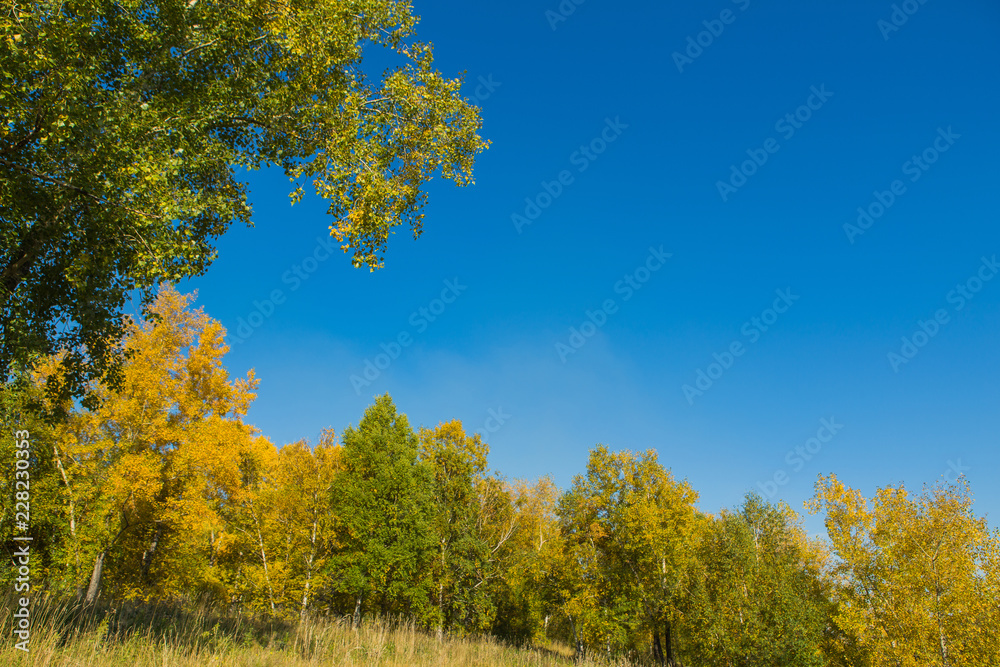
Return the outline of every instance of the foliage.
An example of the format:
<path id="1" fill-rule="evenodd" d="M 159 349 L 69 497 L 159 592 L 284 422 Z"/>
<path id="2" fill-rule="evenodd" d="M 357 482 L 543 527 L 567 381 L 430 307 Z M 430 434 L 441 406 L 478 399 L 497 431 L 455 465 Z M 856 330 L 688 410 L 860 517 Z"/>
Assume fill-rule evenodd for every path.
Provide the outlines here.
<path id="1" fill-rule="evenodd" d="M 585 476 L 578 476 L 560 505 L 564 534 L 570 552 L 565 610 L 572 618 L 580 643 L 608 647 L 611 651 L 636 650 L 649 646 L 658 662 L 673 662 L 674 630 L 681 619 L 677 611 L 694 562 L 694 549 L 703 521 L 694 505 L 698 497 L 687 482 L 679 482 L 659 464 L 654 450 L 638 455 L 628 452 L 613 453 L 602 446 L 592 449 Z"/>
<path id="2" fill-rule="evenodd" d="M 166 287 L 150 310 L 157 320 L 130 324 L 124 345 L 130 354 L 121 386 L 96 385 L 93 392 L 101 400 L 97 409 L 72 411 L 68 420 L 58 425 L 53 455 L 59 473 L 64 527 L 63 573 L 78 589 L 87 584 L 87 598 L 92 601 L 99 595 L 106 574 L 117 595 L 127 598 L 161 596 L 215 589 L 221 583 L 215 565 L 219 549 L 227 542 L 227 528 L 223 518 L 227 504 L 240 497 L 240 461 L 269 446 L 242 422 L 257 383 L 252 376 L 231 382 L 220 360 L 227 349 L 219 323 L 188 307 L 190 299 Z M 64 366 L 57 360 L 39 370 L 40 377 L 59 378 Z"/>
<path id="3" fill-rule="evenodd" d="M 432 598 L 436 605 L 433 615 L 440 634 L 443 630 L 480 632 L 488 628 L 494 611 L 482 576 L 490 556 L 490 546 L 481 530 L 481 509 L 476 487 L 485 482 L 488 446 L 482 442 L 479 435 L 467 436 L 457 419 L 432 429 L 422 429 L 420 433 L 420 459 L 430 471 L 431 508 L 429 518 L 429 528 L 434 540 L 434 555 L 431 567 L 433 582 Z"/>
<path id="4" fill-rule="evenodd" d="M 715 667 L 924 667 L 983 667 L 1000 663 L 1000 535 L 974 514 L 966 480 L 911 495 L 902 487 L 881 488 L 871 502 L 833 477 L 820 477 L 811 510 L 826 512 L 829 544 L 807 538 L 791 508 L 749 494 L 740 507 L 711 516 L 698 510 L 695 490 L 660 464 L 656 452 L 591 450 L 586 470 L 563 492 L 549 479 L 508 481 L 488 469 L 489 447 L 455 420 L 415 431 L 387 394 L 376 399 L 355 427 L 277 448 L 245 421 L 257 385 L 253 374 L 231 379 L 222 362 L 227 350 L 221 325 L 193 306 L 192 299 L 166 287 L 151 306 L 151 319 L 129 322 L 121 347 L 129 352 L 120 384 L 94 382 L 95 407 L 58 399 L 46 386 L 66 382 L 65 356 L 45 357 L 0 389 L 0 457 L 0 535 L 12 556 L 16 504 L 15 432 L 30 433 L 32 598 L 44 589 L 73 600 L 74 618 L 109 605 L 141 616 L 162 602 L 190 612 L 192 601 L 221 615 L 212 630 L 200 629 L 194 648 L 144 635 L 179 663 L 207 659 L 203 649 L 234 657 L 238 649 L 216 628 L 228 618 L 259 618 L 282 630 L 266 641 L 310 664 L 340 651 L 340 638 L 319 651 L 326 637 L 368 637 L 373 643 L 354 657 L 421 665 L 422 656 L 389 652 L 384 618 L 400 618 L 414 647 L 418 629 L 436 632 L 438 648 L 454 637 L 491 635 L 508 642 L 536 646 L 563 641 L 579 659 Z M 107 626 L 79 629 L 96 646 L 121 634 Z M 50 653 L 78 658 L 76 644 L 51 635 Z M 11 587 L 17 570 L 0 568 L 0 581 Z M 119 647 L 89 655 L 120 659 Z M 109 611 L 107 623 L 129 623 Z"/>
<path id="5" fill-rule="evenodd" d="M 342 470 L 333 489 L 333 512 L 337 520 L 337 539 L 341 547 L 330 562 L 331 573 L 335 573 L 337 589 L 353 598 L 355 623 L 370 609 L 385 614 L 412 613 L 422 618 L 430 613 L 430 579 L 428 566 L 433 554 L 433 538 L 430 531 L 429 516 L 431 512 L 430 469 L 417 459 L 418 443 L 405 415 L 398 413 L 390 397 L 383 394 L 365 413 L 357 428 L 350 426 L 343 433 Z"/>
<path id="6" fill-rule="evenodd" d="M 431 46 L 414 41 L 416 18 L 408 3 L 390 0 L 74 0 L 70 2 L 6 2 L 0 12 L 0 365 L 5 375 L 39 355 L 65 351 L 65 389 L 80 396 L 88 381 L 116 372 L 125 324 L 118 315 L 134 289 L 148 306 L 159 282 L 200 275 L 214 259 L 214 241 L 235 220 L 249 224 L 252 214 L 241 172 L 268 166 L 280 167 L 295 184 L 293 201 L 301 198 L 306 181 L 329 203 L 332 233 L 357 266 L 381 267 L 388 234 L 404 223 L 420 234 L 425 184 L 437 172 L 461 185 L 471 182 L 472 159 L 486 146 L 477 133 L 481 125 L 477 109 L 460 96 L 460 79 L 446 79 L 434 67 Z M 384 49 L 391 65 L 380 77 L 366 74 L 363 57 L 375 47 Z"/>
<path id="7" fill-rule="evenodd" d="M 768 665 L 791 667 L 821 666 L 827 663 L 822 649 L 829 609 L 822 580 L 823 552 L 807 540 L 792 511 L 786 505 L 774 506 L 751 493 L 736 512 L 725 511 L 711 520 L 698 546 L 697 567 L 684 607 L 684 641 L 689 655 L 697 657 L 699 665 L 725 667 L 736 665 Z"/>
<path id="8" fill-rule="evenodd" d="M 842 582 L 836 591 L 838 606 L 833 622 L 847 635 L 847 659 L 850 664 L 875 667 L 913 667 L 931 665 L 954 667 L 986 667 L 1000 662 L 1000 533 L 988 529 L 986 521 L 973 515 L 971 493 L 966 479 L 925 488 L 920 495 L 911 496 L 904 486 L 881 488 L 870 502 L 832 475 L 818 480 L 811 510 L 826 509 L 828 534 L 839 563 L 837 570 Z"/>

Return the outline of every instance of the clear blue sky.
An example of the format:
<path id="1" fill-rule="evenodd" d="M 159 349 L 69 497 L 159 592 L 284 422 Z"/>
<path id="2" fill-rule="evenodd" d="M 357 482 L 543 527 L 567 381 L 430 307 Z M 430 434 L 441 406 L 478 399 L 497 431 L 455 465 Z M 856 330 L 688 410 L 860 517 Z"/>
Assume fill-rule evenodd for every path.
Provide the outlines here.
<path id="1" fill-rule="evenodd" d="M 466 70 L 467 96 L 479 95 L 491 148 L 477 163 L 476 184 L 463 190 L 436 179 L 420 240 L 401 229 L 392 239 L 383 271 L 354 270 L 344 254 L 310 262 L 329 225 L 321 200 L 289 207 L 286 180 L 276 171 L 251 175 L 255 229 L 233 228 L 219 244 L 219 258 L 205 277 L 183 284 L 232 334 L 275 289 L 285 298 L 244 342 L 233 342 L 228 365 L 236 375 L 254 367 L 262 384 L 249 419 L 279 445 L 357 422 L 374 395 L 389 392 L 416 427 L 459 417 L 470 431 L 490 427 L 491 466 L 512 478 L 550 474 L 564 488 L 584 467 L 589 447 L 656 449 L 664 464 L 693 483 L 707 512 L 731 505 L 778 474 L 774 495 L 800 510 L 818 474 L 832 472 L 866 492 L 900 480 L 917 489 L 961 465 L 993 526 L 1000 516 L 1000 344 L 1000 278 L 989 263 L 1000 254 L 1000 86 L 1000 7 L 992 0 L 912 0 L 896 14 L 889 1 L 653 3 L 588 0 L 557 22 L 558 0 L 481 3 L 415 0 L 420 38 L 434 42 L 439 66 L 447 75 Z M 408 342 L 369 385 L 357 386 L 365 368 L 401 335 Z M 842 425 L 832 437 L 821 419 Z M 309 278 L 296 284 L 295 265 Z"/>

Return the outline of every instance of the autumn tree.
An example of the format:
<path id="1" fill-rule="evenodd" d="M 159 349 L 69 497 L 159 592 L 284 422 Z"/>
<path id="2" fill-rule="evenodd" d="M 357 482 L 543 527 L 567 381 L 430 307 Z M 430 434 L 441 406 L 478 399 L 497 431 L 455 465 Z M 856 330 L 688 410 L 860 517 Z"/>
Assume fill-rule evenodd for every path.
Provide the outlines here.
<path id="1" fill-rule="evenodd" d="M 304 619 L 313 607 L 317 591 L 321 591 L 329 584 L 331 575 L 326 569 L 335 546 L 334 532 L 336 520 L 332 507 L 332 492 L 339 469 L 340 451 L 332 431 L 324 431 L 317 446 L 311 447 L 304 441 L 289 444 L 278 450 L 247 452 L 240 464 L 242 481 L 228 504 L 227 525 L 231 537 L 223 557 L 231 599 L 249 612 Z"/>
<path id="2" fill-rule="evenodd" d="M 406 613 L 425 618 L 430 611 L 431 599 L 430 561 L 434 556 L 434 535 L 431 529 L 431 479 L 429 467 L 418 459 L 418 440 L 404 414 L 398 413 L 391 397 L 383 395 L 366 411 L 357 428 L 350 426 L 342 434 L 341 468 L 332 490 L 332 508 L 337 521 L 336 538 L 338 547 L 327 568 L 338 591 L 348 596 L 352 603 L 355 623 L 369 610 L 384 614 Z"/>
<path id="3" fill-rule="evenodd" d="M 4 545 L 1 557 L 7 565 L 13 563 L 13 552 L 24 544 L 13 540 L 15 536 L 31 536 L 31 565 L 35 584 L 57 587 L 64 583 L 62 565 L 68 541 L 63 516 L 65 510 L 60 492 L 61 482 L 52 454 L 57 443 L 51 423 L 53 416 L 46 410 L 44 393 L 31 372 L 21 371 L 12 382 L 0 385 L 0 544 Z M 0 567 L 0 584 L 14 591 L 17 568 Z"/>
<path id="4" fill-rule="evenodd" d="M 1000 535 L 972 513 L 972 499 L 967 479 L 927 487 L 918 495 L 910 494 L 902 485 L 881 488 L 870 501 L 832 475 L 819 478 L 811 505 L 813 511 L 825 510 L 827 529 L 843 583 L 836 592 L 835 622 L 847 636 L 846 663 L 868 667 L 986 667 L 1000 662 Z"/>
<path id="5" fill-rule="evenodd" d="M 281 534 L 284 542 L 283 556 L 293 584 L 288 588 L 298 604 L 298 616 L 304 620 L 312 606 L 316 590 L 324 588 L 330 579 L 325 567 L 336 548 L 332 499 L 333 486 L 340 468 L 341 449 L 332 430 L 322 432 L 319 443 L 311 448 L 303 441 L 284 446 L 279 451 L 277 475 L 278 479 L 279 501 L 276 505 L 277 514 L 286 524 Z"/>
<path id="6" fill-rule="evenodd" d="M 489 590 L 497 610 L 492 629 L 494 633 L 517 642 L 544 642 L 556 625 L 562 600 L 559 587 L 564 545 L 556 512 L 559 490 L 550 478 L 544 477 L 534 482 L 516 481 L 507 485 L 505 500 L 510 503 L 510 510 L 496 513 L 506 521 L 495 532 L 502 534 L 509 533 L 507 541 L 494 550 L 499 572 Z"/>
<path id="7" fill-rule="evenodd" d="M 60 425 L 53 457 L 60 474 L 72 546 L 70 569 L 81 568 L 74 576 L 88 578 L 86 600 L 93 601 L 100 593 L 106 574 L 110 574 L 117 595 L 128 597 L 162 596 L 202 590 L 219 583 L 211 565 L 225 529 L 222 506 L 239 493 L 239 465 L 247 450 L 274 448 L 241 421 L 253 396 L 254 376 L 232 381 L 220 361 L 226 350 L 221 325 L 190 305 L 191 298 L 164 287 L 151 308 L 154 320 L 130 323 L 124 346 L 130 352 L 121 385 L 113 387 L 98 383 L 94 390 L 100 401 L 98 408 L 76 410 Z M 62 368 L 61 359 L 54 359 L 52 373 L 57 376 Z"/>
<path id="8" fill-rule="evenodd" d="M 462 185 L 470 182 L 474 156 L 483 149 L 478 110 L 460 95 L 461 80 L 446 78 L 435 69 L 431 46 L 414 40 L 417 18 L 408 3 L 391 0 L 77 0 L 64 3 L 6 2 L 0 10 L 0 290 L 0 368 L 6 378 L 13 366 L 62 349 L 66 354 L 66 389 L 79 396 L 89 381 L 116 367 L 125 326 L 119 316 L 127 298 L 137 290 L 144 305 L 152 302 L 158 283 L 201 274 L 215 258 L 214 242 L 232 222 L 252 220 L 243 170 L 275 166 L 294 181 L 293 202 L 307 185 L 329 202 L 332 234 L 356 266 L 381 267 L 388 236 L 402 224 L 420 235 L 425 184 L 437 173 Z M 379 75 L 367 71 L 362 57 L 374 47 L 383 49 L 390 66 Z"/>
<path id="9" fill-rule="evenodd" d="M 567 587 L 566 614 L 577 616 L 573 626 L 586 644 L 609 651 L 636 650 L 649 645 L 656 662 L 675 664 L 675 631 L 680 620 L 679 605 L 684 595 L 694 561 L 694 551 L 703 519 L 695 508 L 697 495 L 686 481 L 678 481 L 659 464 L 654 450 L 638 454 L 611 451 L 601 445 L 591 451 L 586 474 L 578 476 L 560 503 L 560 515 L 572 565 L 581 573 L 572 577 Z"/>

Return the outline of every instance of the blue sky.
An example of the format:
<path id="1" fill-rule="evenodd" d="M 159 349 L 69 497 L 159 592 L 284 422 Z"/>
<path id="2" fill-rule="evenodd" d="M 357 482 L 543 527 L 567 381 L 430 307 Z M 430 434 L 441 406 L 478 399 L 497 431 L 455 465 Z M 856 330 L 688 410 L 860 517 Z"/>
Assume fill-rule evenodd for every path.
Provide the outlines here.
<path id="1" fill-rule="evenodd" d="M 656 448 L 664 464 L 694 484 L 706 512 L 734 505 L 751 489 L 769 492 L 800 510 L 818 474 L 832 472 L 866 492 L 901 481 L 915 488 L 961 470 L 972 482 L 978 510 L 996 526 L 999 512 L 1000 276 L 991 280 L 1000 248 L 998 187 L 1000 146 L 1000 6 L 990 0 L 801 3 L 716 0 L 707 4 L 583 1 L 542 0 L 484 3 L 415 1 L 421 39 L 432 41 L 443 73 L 466 72 L 467 96 L 478 96 L 490 149 L 477 164 L 476 184 L 462 190 L 438 179 L 431 185 L 424 234 L 416 241 L 403 229 L 391 239 L 385 268 L 375 273 L 351 268 L 348 257 L 322 248 L 329 224 L 321 200 L 289 206 L 287 180 L 277 171 L 250 175 L 255 229 L 235 227 L 218 244 L 219 258 L 204 277 L 181 285 L 234 334 L 261 304 L 251 335 L 233 345 L 227 364 L 236 375 L 254 367 L 262 384 L 249 419 L 279 445 L 357 422 L 374 395 L 389 392 L 416 427 L 459 417 L 469 430 L 487 429 L 493 467 L 511 478 L 550 474 L 564 488 L 584 468 L 588 449 L 600 442 L 618 450 Z M 272 309 L 265 302 L 276 289 L 284 299 Z"/>

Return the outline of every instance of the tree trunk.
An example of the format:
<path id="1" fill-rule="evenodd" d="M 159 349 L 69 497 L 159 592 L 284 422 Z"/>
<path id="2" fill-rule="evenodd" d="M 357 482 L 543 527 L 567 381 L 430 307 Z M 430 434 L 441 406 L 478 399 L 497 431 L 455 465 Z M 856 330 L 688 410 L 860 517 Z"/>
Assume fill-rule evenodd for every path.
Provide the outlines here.
<path id="1" fill-rule="evenodd" d="M 315 549 L 313 549 L 308 560 L 307 574 L 302 601 L 302 605 L 300 615 L 300 620 L 305 620 L 308 608 L 309 600 L 309 594 L 311 586 L 311 582 L 313 575 L 313 568 L 315 553 Z"/>
<path id="2" fill-rule="evenodd" d="M 665 623 L 664 651 L 666 663 L 669 667 L 676 667 L 676 663 L 674 657 L 672 647 L 672 630 L 670 622 Z"/>
<path id="3" fill-rule="evenodd" d="M 106 556 L 111 547 L 115 544 L 130 526 L 127 516 L 123 511 L 122 520 L 123 525 L 117 534 L 105 548 L 100 553 L 96 558 L 90 581 L 85 599 L 85 603 L 89 604 L 94 602 L 99 595 L 103 571 L 103 567 Z"/>
<path id="4" fill-rule="evenodd" d="M 949 659 L 946 639 L 941 618 L 940 608 L 941 588 L 936 582 L 935 587 L 935 614 L 938 626 L 939 636 L 939 644 L 942 663 L 942 667 L 949 667 L 948 658 Z"/>
<path id="5" fill-rule="evenodd" d="M 318 519 L 314 512 L 310 537 L 310 553 L 307 562 L 307 576 L 305 584 L 300 615 L 300 620 L 305 620 L 308 608 L 308 597 L 311 586 L 311 582 L 313 574 L 313 568 L 317 551 L 318 531 Z"/>
<path id="6" fill-rule="evenodd" d="M 438 623 L 436 633 L 438 642 L 443 641 L 443 627 L 444 623 L 443 600 L 443 592 L 444 584 L 442 581 L 439 585 L 438 606 L 439 610 Z"/>
<path id="7" fill-rule="evenodd" d="M 583 644 L 577 632 L 575 621 L 573 617 L 569 615 L 569 619 L 574 640 L 575 653 L 574 658 L 578 661 L 584 659 L 584 649 Z"/>
<path id="8" fill-rule="evenodd" d="M 99 594 L 102 576 L 104 561 L 108 550 L 104 550 L 96 557 L 85 600 L 86 604 L 91 604 L 95 602 Z"/>
<path id="9" fill-rule="evenodd" d="M 162 536 L 162 523 L 158 523 L 151 543 L 148 549 L 143 553 L 141 569 L 141 581 L 146 582 L 149 569 L 159 542 Z"/>
<path id="10" fill-rule="evenodd" d="M 262 558 L 265 581 L 268 591 L 271 611 L 274 612 L 276 606 L 275 604 L 273 588 L 270 580 L 265 548 L 259 526 L 258 528 L 258 536 L 261 558 Z"/>
<path id="11" fill-rule="evenodd" d="M 252 501 L 249 504 L 250 513 L 254 521 L 258 540 L 258 545 L 262 561 L 265 581 L 269 596 L 270 609 L 273 613 L 276 608 L 273 589 L 270 578 L 265 546 L 262 535 L 259 519 Z"/>
<path id="12" fill-rule="evenodd" d="M 71 539 L 73 546 L 75 565 L 74 578 L 77 582 L 75 594 L 76 601 L 79 601 L 83 595 L 79 580 L 80 559 L 79 546 L 76 533 L 75 516 L 75 507 L 73 497 L 73 493 L 68 480 L 68 477 L 62 463 L 58 445 L 54 445 L 54 455 L 55 461 L 68 495 L 69 525 Z"/>
<path id="13" fill-rule="evenodd" d="M 352 621 L 352 628 L 355 629 L 359 628 L 361 619 L 361 612 L 363 597 L 363 593 L 359 593 L 356 598 L 356 603 Z"/>
<path id="14" fill-rule="evenodd" d="M 665 660 L 662 647 L 660 633 L 658 628 L 654 628 L 653 633 L 653 644 L 652 648 L 653 652 L 653 658 L 656 663 L 662 667 L 665 665 Z"/>

